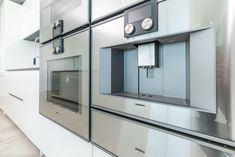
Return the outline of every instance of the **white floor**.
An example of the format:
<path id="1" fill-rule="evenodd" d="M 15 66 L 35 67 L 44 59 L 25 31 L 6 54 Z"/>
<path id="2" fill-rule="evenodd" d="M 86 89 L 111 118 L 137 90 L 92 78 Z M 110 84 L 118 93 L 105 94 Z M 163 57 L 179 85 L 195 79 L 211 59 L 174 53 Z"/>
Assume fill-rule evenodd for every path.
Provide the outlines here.
<path id="1" fill-rule="evenodd" d="M 39 151 L 31 142 L 19 129 L 6 115 L 5 116 L 1 110 L 0 111 L 0 157 L 40 157 L 40 153 Z"/>

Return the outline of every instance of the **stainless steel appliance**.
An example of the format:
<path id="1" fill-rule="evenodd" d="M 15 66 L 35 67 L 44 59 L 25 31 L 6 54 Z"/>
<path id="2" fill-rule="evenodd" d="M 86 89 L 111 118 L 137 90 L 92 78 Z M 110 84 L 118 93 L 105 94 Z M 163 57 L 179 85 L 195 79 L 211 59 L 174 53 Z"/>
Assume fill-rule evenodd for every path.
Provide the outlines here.
<path id="1" fill-rule="evenodd" d="M 113 16 L 111 15 L 116 14 L 121 11 L 122 11 L 127 8 L 133 5 L 135 5 L 143 2 L 147 0 L 124 0 L 120 1 L 116 0 L 90 0 L 92 1 L 91 8 L 91 19 L 93 22 L 97 20 L 101 20 L 102 18 L 106 18 L 108 16 Z"/>
<path id="2" fill-rule="evenodd" d="M 184 157 L 234 157 L 234 153 L 231 149 L 217 146 L 211 144 L 207 142 L 200 139 L 196 139 L 192 137 L 169 131 L 149 125 L 147 125 L 128 119 L 105 112 L 97 110 L 92 110 L 92 119 L 93 123 L 92 128 L 92 139 L 94 143 L 111 152 L 110 154 L 114 156 L 121 157 L 158 157 L 156 156 L 165 157 L 173 157 L 177 156 Z"/>
<path id="3" fill-rule="evenodd" d="M 51 43 L 45 44 L 41 47 L 40 62 L 40 113 L 45 116 L 66 128 L 75 133 L 89 140 L 89 29 L 84 30 L 71 35 L 54 39 Z"/>
<path id="4" fill-rule="evenodd" d="M 80 27 L 88 27 L 89 17 L 89 1 L 87 0 L 41 0 L 40 3 L 41 10 L 40 31 L 40 42 L 43 43 L 49 40 L 62 34 L 64 34 L 70 31 Z"/>
<path id="5" fill-rule="evenodd" d="M 232 0 L 219 1 L 203 0 L 151 0 L 128 8 L 118 15 L 114 13 L 112 18 L 110 13 L 104 21 L 98 21 L 94 20 L 92 30 L 92 141 L 118 156 L 136 157 L 135 141 L 144 136 L 155 137 L 148 134 L 132 134 L 134 129 L 138 133 L 139 124 L 147 124 L 159 127 L 202 140 L 217 146 L 225 146 L 233 150 L 235 146 L 235 136 L 233 119 L 235 114 L 234 105 L 234 89 L 233 85 L 234 79 L 233 74 L 234 68 L 233 64 L 234 38 L 235 6 Z M 222 156 L 234 156 L 233 153 L 228 155 L 214 151 L 202 148 L 204 152 L 209 151 L 214 153 L 195 155 L 205 157 Z M 158 152 L 150 156 L 142 154 L 138 156 L 150 157 L 159 156 Z M 93 5 L 92 12 L 101 9 L 98 5 Z M 141 122 L 132 128 L 128 127 L 135 121 Z M 111 115 L 117 115 L 124 118 L 118 120 Z M 146 128 L 144 132 L 154 132 L 153 130 Z M 125 122 L 132 118 L 132 123 Z M 138 139 L 131 140 L 132 135 Z M 145 143 L 146 148 L 152 144 Z M 100 1 L 92 0 L 95 4 Z M 181 142 L 177 140 L 176 145 Z"/>

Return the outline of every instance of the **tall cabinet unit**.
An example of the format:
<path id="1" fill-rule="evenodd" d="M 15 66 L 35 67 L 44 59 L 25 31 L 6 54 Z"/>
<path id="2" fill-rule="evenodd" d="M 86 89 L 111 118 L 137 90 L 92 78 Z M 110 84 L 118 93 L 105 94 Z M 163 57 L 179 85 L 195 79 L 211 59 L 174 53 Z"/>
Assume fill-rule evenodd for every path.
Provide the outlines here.
<path id="1" fill-rule="evenodd" d="M 22 5 L 24 8 L 22 12 L 22 23 L 23 27 L 22 30 L 22 38 L 26 40 L 29 40 L 34 41 L 36 37 L 37 39 L 39 36 L 40 20 L 40 7 L 39 9 L 40 1 L 38 0 L 26 0 Z M 39 42 L 39 40 L 36 41 Z"/>
<path id="2" fill-rule="evenodd" d="M 31 30 L 35 30 L 37 26 L 31 25 L 30 23 L 37 20 L 30 20 L 29 15 L 33 13 L 33 11 L 19 4 L 13 2 L 9 0 L 4 0 L 1 6 L 1 52 L 3 65 L 2 63 L 2 69 L 10 70 L 11 69 L 34 68 L 33 59 L 35 56 L 35 45 L 33 42 L 29 41 L 23 40 L 26 36 L 24 35 L 32 33 L 29 31 Z M 30 25 L 27 28 L 26 25 Z"/>
<path id="3" fill-rule="evenodd" d="M 40 27 L 35 24 L 39 18 L 35 17 L 29 21 L 25 20 L 29 17 L 29 15 L 37 11 L 16 3 L 9 0 L 4 0 L 1 4 L 1 12 L 0 17 L 1 21 L 0 28 L 0 51 L 1 67 L 0 65 L 1 73 L 0 78 L 1 82 L 0 107 L 9 117 L 28 137 L 32 137 L 32 132 L 30 127 L 29 119 L 31 119 L 34 106 L 36 109 L 37 99 L 37 88 L 38 84 L 37 80 L 35 80 L 38 75 L 38 66 L 34 65 L 33 62 L 38 45 L 32 41 L 23 40 L 25 37 L 25 31 L 28 34 L 33 33 L 31 32 Z M 26 28 L 25 25 L 30 25 Z M 32 26 L 29 24 L 33 22 Z"/>
<path id="4" fill-rule="evenodd" d="M 36 33 L 39 29 L 39 0 L 26 0 L 22 6 L 9 0 L 4 0 L 1 7 L 1 57 L 2 63 L 0 77 L 0 107 L 8 116 L 41 151 L 44 154 L 48 157 L 62 157 L 66 156 L 73 157 L 81 156 L 86 157 L 92 157 L 92 145 L 74 134 L 39 114 L 39 68 L 38 62 L 34 66 L 34 58 L 39 56 L 39 44 L 34 43 L 35 38 L 40 35 Z M 81 58 L 85 61 L 88 56 L 87 49 L 78 50 L 76 43 L 77 35 L 73 38 L 65 38 L 66 45 L 65 50 L 69 47 L 69 52 L 78 51 L 75 53 L 79 54 L 84 53 L 83 57 L 75 57 L 75 63 L 78 61 L 76 58 Z M 79 68 L 77 71 L 71 72 L 71 80 L 73 80 L 73 74 L 80 73 L 80 67 L 76 65 L 75 68 Z M 87 69 L 86 64 L 82 62 L 85 71 L 82 76 L 86 80 Z M 77 126 L 70 123 L 70 120 L 74 120 L 72 115 L 67 122 L 68 126 Z M 61 109 L 68 116 L 71 111 L 63 108 Z M 89 110 L 88 105 L 81 111 Z M 65 64 L 70 68 L 72 64 Z M 70 46 L 72 40 L 74 47 Z M 83 96 L 83 100 L 84 102 L 87 98 Z M 82 34 L 88 37 L 86 32 Z M 83 130 L 87 134 L 88 134 L 88 130 Z M 53 47 L 51 43 L 49 47 Z M 80 41 L 79 39 L 80 44 L 84 44 Z M 75 123 L 77 122 L 75 118 Z M 37 53 L 35 50 L 36 47 Z"/>

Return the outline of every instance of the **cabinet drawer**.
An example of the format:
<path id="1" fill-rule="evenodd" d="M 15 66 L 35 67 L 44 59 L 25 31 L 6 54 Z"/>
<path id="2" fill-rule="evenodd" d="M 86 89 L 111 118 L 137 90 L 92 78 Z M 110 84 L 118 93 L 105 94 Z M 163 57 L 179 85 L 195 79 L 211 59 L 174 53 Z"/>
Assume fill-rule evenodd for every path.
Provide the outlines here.
<path id="1" fill-rule="evenodd" d="M 180 135 L 173 134 L 165 131 L 160 130 L 156 128 L 150 127 L 116 116 L 100 111 L 93 109 L 92 112 L 92 141 L 96 144 L 107 150 L 115 155 L 119 157 L 173 157 L 177 154 L 178 157 L 213 157 L 217 156 L 222 157 L 232 156 L 234 155 L 232 151 L 226 151 L 222 148 L 206 143 L 198 141 L 194 139 Z"/>
<path id="2" fill-rule="evenodd" d="M 7 93 L 11 93 L 14 95 L 27 102 L 30 101 L 35 101 L 36 96 L 37 98 L 38 90 L 38 85 L 39 79 L 38 81 L 39 75 L 39 71 L 10 71 L 12 72 L 7 72 L 6 75 Z"/>

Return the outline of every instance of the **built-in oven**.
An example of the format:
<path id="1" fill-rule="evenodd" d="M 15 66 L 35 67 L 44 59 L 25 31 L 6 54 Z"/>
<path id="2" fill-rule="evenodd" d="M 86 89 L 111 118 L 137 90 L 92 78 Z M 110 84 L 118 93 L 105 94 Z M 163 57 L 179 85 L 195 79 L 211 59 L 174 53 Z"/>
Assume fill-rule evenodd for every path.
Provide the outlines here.
<path id="1" fill-rule="evenodd" d="M 85 30 L 77 33 L 66 37 L 54 39 L 51 43 L 43 45 L 41 48 L 41 52 L 40 83 L 40 113 L 50 119 L 77 134 L 87 139 L 89 134 L 89 30 Z"/>
<path id="2" fill-rule="evenodd" d="M 59 36 L 77 28 L 81 27 L 85 27 L 88 26 L 89 18 L 89 1 L 87 0 L 41 0 L 40 3 L 41 16 L 40 17 L 40 42 L 43 43 L 55 37 Z"/>
<path id="3" fill-rule="evenodd" d="M 199 137 L 230 145 L 235 146 L 234 125 L 234 108 L 231 102 L 230 77 L 231 68 L 229 64 L 231 51 L 227 44 L 230 40 L 225 40 L 222 36 L 227 37 L 229 32 L 224 29 L 226 26 L 226 19 L 217 18 L 217 14 L 221 17 L 227 17 L 226 9 L 211 9 L 210 5 L 226 8 L 226 3 L 222 4 L 218 2 L 206 1 L 203 5 L 197 0 L 170 0 L 162 1 L 152 0 L 126 10 L 121 14 L 96 24 L 92 26 L 92 108 L 135 119 L 140 121 L 178 131 Z M 92 126 L 96 126 L 95 119 Z M 211 16 L 204 16 L 204 13 Z"/>
<path id="4" fill-rule="evenodd" d="M 73 57 L 72 57 L 54 60 L 48 62 L 48 94 L 47 92 L 48 101 L 53 102 L 51 103 L 57 104 L 72 111 L 79 112 L 81 112 L 81 94 L 82 88 L 81 90 L 82 83 L 81 85 L 82 70 L 78 67 L 81 67 L 81 57 L 77 56 Z"/>

